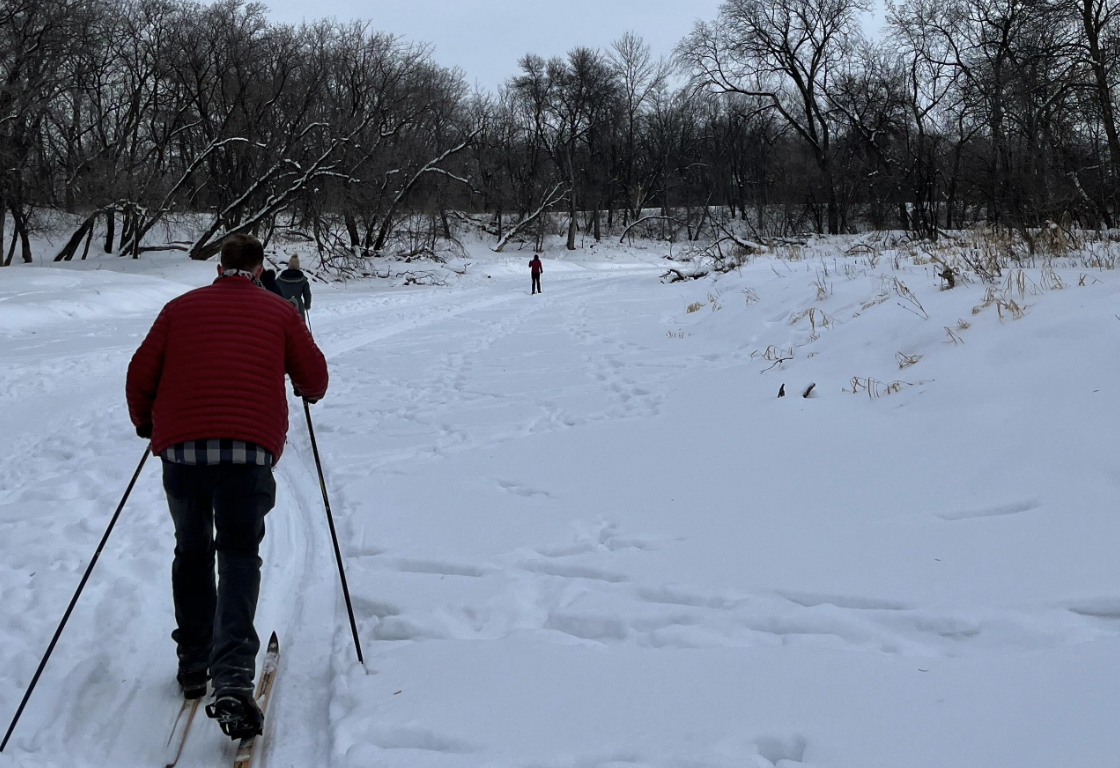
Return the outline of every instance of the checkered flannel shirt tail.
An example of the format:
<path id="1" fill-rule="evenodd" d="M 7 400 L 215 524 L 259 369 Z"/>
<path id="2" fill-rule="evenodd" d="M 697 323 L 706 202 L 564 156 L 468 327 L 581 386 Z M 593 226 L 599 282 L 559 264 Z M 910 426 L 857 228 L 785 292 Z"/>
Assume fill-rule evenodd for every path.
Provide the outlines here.
<path id="1" fill-rule="evenodd" d="M 206 440 L 188 441 L 167 447 L 160 456 L 172 463 L 191 465 L 237 464 L 247 464 L 263 466 L 271 466 L 272 457 L 269 451 L 253 443 L 229 439 L 210 439 Z"/>

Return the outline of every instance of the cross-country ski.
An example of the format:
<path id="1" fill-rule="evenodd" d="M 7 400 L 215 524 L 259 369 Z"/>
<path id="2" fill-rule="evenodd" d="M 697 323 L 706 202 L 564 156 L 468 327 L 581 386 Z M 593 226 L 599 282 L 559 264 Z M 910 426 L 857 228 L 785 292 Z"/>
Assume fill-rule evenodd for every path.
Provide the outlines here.
<path id="1" fill-rule="evenodd" d="M 165 763 L 165 768 L 175 768 L 180 758 L 201 700 L 202 698 L 184 699 L 184 700 L 176 718 L 164 749 Z"/>
<path id="2" fill-rule="evenodd" d="M 270 638 L 254 698 L 261 710 L 262 716 L 267 716 L 269 698 L 277 675 L 280 651 L 277 637 L 274 631 Z M 250 768 L 257 744 L 263 739 L 263 735 L 259 734 L 241 738 L 236 752 L 233 768 Z"/>

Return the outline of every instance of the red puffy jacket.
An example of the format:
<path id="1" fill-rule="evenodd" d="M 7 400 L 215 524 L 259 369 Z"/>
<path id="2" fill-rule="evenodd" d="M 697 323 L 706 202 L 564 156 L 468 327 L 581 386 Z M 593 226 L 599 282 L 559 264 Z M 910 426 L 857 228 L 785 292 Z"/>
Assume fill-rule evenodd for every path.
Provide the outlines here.
<path id="1" fill-rule="evenodd" d="M 165 306 L 132 359 L 127 373 L 126 394 L 130 416 L 135 427 L 152 424 L 152 450 L 156 455 L 172 445 L 191 440 L 226 438 L 254 443 L 270 451 L 275 462 L 282 454 L 288 423 L 284 373 L 306 399 L 322 399 L 329 383 L 325 359 L 293 305 L 241 276 L 230 276 L 174 299 Z"/>

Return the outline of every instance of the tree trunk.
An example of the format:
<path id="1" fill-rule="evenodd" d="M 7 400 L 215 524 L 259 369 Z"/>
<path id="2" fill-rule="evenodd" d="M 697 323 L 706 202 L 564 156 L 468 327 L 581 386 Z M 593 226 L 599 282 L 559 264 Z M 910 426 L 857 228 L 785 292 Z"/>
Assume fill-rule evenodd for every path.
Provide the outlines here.
<path id="1" fill-rule="evenodd" d="M 316 244 L 317 250 L 321 255 L 324 251 L 321 234 L 322 234 L 322 228 L 320 218 L 317 212 L 312 217 L 312 222 L 313 234 Z"/>
<path id="2" fill-rule="evenodd" d="M 573 252 L 576 249 L 575 240 L 577 229 L 577 214 L 576 197 L 573 189 L 569 195 L 569 219 L 566 249 Z"/>
<path id="3" fill-rule="evenodd" d="M 221 248 L 222 238 L 214 237 L 222 227 L 222 215 L 216 216 L 202 236 L 196 239 L 189 252 L 189 259 L 201 261 L 207 260 L 219 252 Z"/>
<path id="4" fill-rule="evenodd" d="M 695 230 L 692 234 L 691 239 L 694 242 L 699 241 L 703 228 L 708 219 L 710 214 L 710 208 L 706 203 L 701 212 L 700 219 Z"/>
<path id="5" fill-rule="evenodd" d="M 24 263 L 32 263 L 33 259 L 27 229 L 27 220 L 17 204 L 12 204 L 8 207 L 12 214 L 13 220 L 13 234 L 12 249 L 9 253 L 6 264 L 10 265 L 13 257 L 16 240 L 18 240 L 21 246 L 21 258 Z"/>
<path id="6" fill-rule="evenodd" d="M 359 250 L 361 244 L 361 240 L 356 220 L 351 210 L 348 208 L 344 210 L 344 219 L 349 238 L 352 251 L 356 254 Z M 318 220 L 316 217 L 316 231 Z"/>
<path id="7" fill-rule="evenodd" d="M 381 252 L 391 231 L 393 219 L 392 213 L 385 216 L 379 229 L 377 237 L 373 247 L 374 252 Z"/>
<path id="8" fill-rule="evenodd" d="M 114 210 L 110 209 L 106 214 L 106 235 L 104 243 L 104 253 L 112 253 L 115 236 L 115 225 L 116 219 Z"/>
<path id="9" fill-rule="evenodd" d="M 190 253 L 191 260 L 206 260 L 218 254 L 221 250 L 223 240 L 219 239 L 199 248 L 197 248 Z M 137 254 L 134 258 L 138 258 Z"/>
<path id="10" fill-rule="evenodd" d="M 12 262 L 17 242 L 17 233 L 13 222 L 13 228 L 10 243 L 6 257 L 3 262 L 3 266 L 10 266 Z"/>
<path id="11" fill-rule="evenodd" d="M 130 243 L 135 225 L 135 218 L 133 214 L 130 210 L 126 210 L 123 214 L 122 219 L 122 227 L 119 244 L 120 248 L 119 255 L 126 255 L 126 250 Z"/>
<path id="12" fill-rule="evenodd" d="M 29 240 L 29 235 L 26 228 L 26 219 L 19 230 L 22 258 L 23 262 L 28 264 L 33 263 L 32 251 Z"/>
<path id="13" fill-rule="evenodd" d="M 86 219 L 81 225 L 71 236 L 64 246 L 54 258 L 54 262 L 71 261 L 79 246 L 82 242 L 92 231 L 93 223 L 96 218 L 96 213 Z"/>
<path id="14" fill-rule="evenodd" d="M 92 217 L 85 240 L 81 260 L 86 260 L 91 245 L 94 232 L 94 222 L 96 221 L 96 217 Z"/>
<path id="15" fill-rule="evenodd" d="M 524 216 L 512 226 L 510 230 L 500 237 L 498 243 L 493 250 L 500 253 L 512 238 L 535 222 L 537 225 L 536 246 L 535 250 L 538 252 L 542 249 L 543 241 L 544 223 L 548 208 L 559 199 L 557 194 L 560 190 L 560 185 L 556 185 L 543 198 L 538 208 L 534 211 Z"/>
<path id="16" fill-rule="evenodd" d="M 834 182 L 830 168 L 825 175 L 825 182 L 827 186 L 827 200 L 826 204 L 828 233 L 831 235 L 836 235 L 840 234 L 840 216 L 838 200 Z"/>
<path id="17" fill-rule="evenodd" d="M 443 230 L 443 237 L 449 242 L 453 240 L 452 234 L 445 206 L 441 202 L 439 206 L 439 216 Z"/>
<path id="18" fill-rule="evenodd" d="M 1082 0 L 1081 6 L 1084 30 L 1089 49 L 1090 66 L 1093 72 L 1096 88 L 1096 99 L 1101 112 L 1101 118 L 1107 139 L 1112 173 L 1110 183 L 1114 185 L 1120 172 L 1120 135 L 1117 130 L 1114 114 L 1111 85 L 1108 79 L 1108 62 L 1100 44 L 1100 25 L 1095 17 L 1093 0 Z M 1114 193 L 1110 197 L 1116 198 Z"/>
<path id="19" fill-rule="evenodd" d="M 268 216 L 268 226 L 263 237 L 261 237 L 262 246 L 267 249 L 271 240 L 275 233 L 276 225 L 277 215 Z"/>

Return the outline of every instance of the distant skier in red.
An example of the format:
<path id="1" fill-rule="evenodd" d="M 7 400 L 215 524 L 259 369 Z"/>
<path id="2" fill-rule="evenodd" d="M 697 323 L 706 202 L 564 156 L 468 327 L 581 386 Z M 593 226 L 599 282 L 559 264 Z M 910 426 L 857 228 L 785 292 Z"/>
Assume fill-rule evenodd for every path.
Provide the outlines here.
<path id="1" fill-rule="evenodd" d="M 535 254 L 533 258 L 529 263 L 532 277 L 532 289 L 531 294 L 541 293 L 540 281 L 540 277 L 543 270 L 543 267 L 538 254 Z"/>

